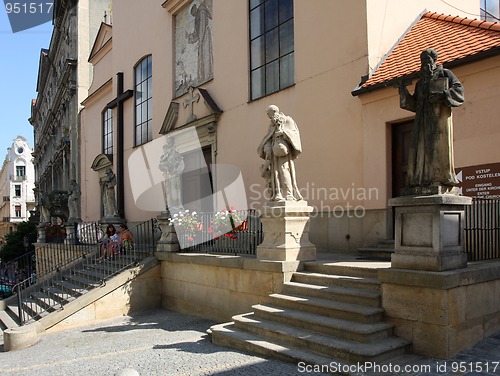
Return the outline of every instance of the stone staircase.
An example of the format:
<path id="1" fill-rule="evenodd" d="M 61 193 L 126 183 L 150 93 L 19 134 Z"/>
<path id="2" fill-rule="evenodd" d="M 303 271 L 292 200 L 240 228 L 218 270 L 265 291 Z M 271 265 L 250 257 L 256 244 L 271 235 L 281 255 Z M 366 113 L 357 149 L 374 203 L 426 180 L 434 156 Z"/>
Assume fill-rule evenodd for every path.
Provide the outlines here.
<path id="1" fill-rule="evenodd" d="M 391 261 L 391 256 L 395 251 L 394 239 L 388 239 L 386 240 L 382 240 L 378 242 L 375 246 L 358 248 L 358 254 L 360 259 L 374 260 L 387 261 Z"/>
<path id="2" fill-rule="evenodd" d="M 109 293 L 118 287 L 158 264 L 158 260 L 149 253 L 137 251 L 132 254 L 115 256 L 112 260 L 101 262 L 97 261 L 95 257 L 82 261 L 67 272 L 63 272 L 59 276 L 42 283 L 35 284 L 22 291 L 23 297 L 21 307 L 24 320 L 24 326 L 35 323 L 44 329 L 49 328 Z M 0 336 L 7 329 L 14 329 L 19 328 L 21 322 L 19 314 L 17 295 L 14 295 L 3 301 L 3 311 L 0 305 Z"/>
<path id="3" fill-rule="evenodd" d="M 213 326 L 209 331 L 214 343 L 256 353 L 262 355 L 296 363 L 303 362 L 313 365 L 327 365 L 333 362 L 347 366 L 361 362 L 384 362 L 406 353 L 409 349 L 410 343 L 393 335 L 393 325 L 385 321 L 381 301 L 380 285 L 377 279 L 377 269 L 365 267 L 356 267 L 316 262 L 306 262 L 303 271 L 294 273 L 291 282 L 284 284 L 282 293 L 271 294 L 267 303 L 253 306 L 254 312 L 235 316 L 232 322 Z"/>

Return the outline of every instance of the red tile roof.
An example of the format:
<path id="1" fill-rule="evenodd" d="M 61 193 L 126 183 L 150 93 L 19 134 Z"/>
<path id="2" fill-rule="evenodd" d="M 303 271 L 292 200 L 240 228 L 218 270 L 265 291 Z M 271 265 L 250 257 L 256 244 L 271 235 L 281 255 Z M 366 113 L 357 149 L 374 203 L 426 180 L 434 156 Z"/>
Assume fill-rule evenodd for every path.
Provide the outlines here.
<path id="1" fill-rule="evenodd" d="M 416 76 L 420 68 L 420 54 L 424 49 L 433 48 L 438 52 L 438 63 L 447 66 L 463 63 L 473 58 L 487 57 L 500 54 L 500 23 L 495 23 L 426 12 L 402 38 L 399 42 L 367 80 L 355 89 L 351 94 L 356 95 L 390 85 L 403 76 Z"/>

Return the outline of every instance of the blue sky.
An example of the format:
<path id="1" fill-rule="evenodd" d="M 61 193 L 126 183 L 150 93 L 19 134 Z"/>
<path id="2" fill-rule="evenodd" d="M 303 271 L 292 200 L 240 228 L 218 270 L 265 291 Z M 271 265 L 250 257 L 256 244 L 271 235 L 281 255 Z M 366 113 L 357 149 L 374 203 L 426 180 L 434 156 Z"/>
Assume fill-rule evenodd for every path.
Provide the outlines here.
<path id="1" fill-rule="evenodd" d="M 7 152 L 7 148 L 11 146 L 13 139 L 18 135 L 25 137 L 33 149 L 33 129 L 28 120 L 31 114 L 31 100 L 36 98 L 36 88 L 39 58 L 41 48 L 48 48 L 52 32 L 52 23 L 48 22 L 33 28 L 15 33 L 12 32 L 3 3 L 0 9 L 0 80 L 1 85 L 0 94 L 0 163 L 2 163 Z"/>

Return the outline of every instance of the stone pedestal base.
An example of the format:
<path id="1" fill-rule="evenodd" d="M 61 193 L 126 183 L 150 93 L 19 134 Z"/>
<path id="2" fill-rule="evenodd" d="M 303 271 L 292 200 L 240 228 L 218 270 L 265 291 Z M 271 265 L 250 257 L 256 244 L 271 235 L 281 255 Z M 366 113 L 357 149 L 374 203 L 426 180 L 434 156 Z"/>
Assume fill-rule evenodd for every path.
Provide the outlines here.
<path id="1" fill-rule="evenodd" d="M 395 235 L 395 252 L 390 260 L 392 268 L 436 271 L 443 271 L 463 268 L 467 266 L 467 256 L 464 250 L 464 211 L 465 205 L 471 205 L 471 198 L 448 194 L 412 197 L 406 196 L 391 199 L 388 204 L 396 208 Z"/>
<path id="2" fill-rule="evenodd" d="M 158 252 L 177 252 L 180 250 L 180 246 L 174 226 L 169 224 L 170 212 L 163 212 L 157 216 L 159 226 L 161 230 L 161 237 L 157 243 L 156 250 Z"/>
<path id="3" fill-rule="evenodd" d="M 285 261 L 306 260 L 316 260 L 316 246 L 309 241 L 309 214 L 312 212 L 313 208 L 307 205 L 307 201 L 287 201 L 285 202 L 270 202 L 265 205 L 261 211 L 261 219 L 263 227 L 264 236 L 264 240 L 257 248 L 257 260 Z"/>
<path id="4" fill-rule="evenodd" d="M 75 229 L 76 225 L 73 223 L 69 223 L 64 226 L 66 231 L 66 237 L 64 241 L 65 244 L 76 244 L 79 242 L 78 241 Z"/>
<path id="5" fill-rule="evenodd" d="M 46 238 L 45 227 L 47 223 L 40 223 L 37 227 L 37 243 L 44 243 L 46 242 Z"/>

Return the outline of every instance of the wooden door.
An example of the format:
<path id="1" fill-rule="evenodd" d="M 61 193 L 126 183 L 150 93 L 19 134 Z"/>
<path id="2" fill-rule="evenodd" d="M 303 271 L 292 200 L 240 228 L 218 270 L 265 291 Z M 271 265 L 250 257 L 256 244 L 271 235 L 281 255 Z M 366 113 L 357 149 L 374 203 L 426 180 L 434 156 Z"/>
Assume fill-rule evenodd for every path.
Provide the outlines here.
<path id="1" fill-rule="evenodd" d="M 408 166 L 409 147 L 412 127 L 413 127 L 413 121 L 410 121 L 402 123 L 394 124 L 392 127 L 392 177 L 393 175 L 392 184 L 392 197 L 397 197 L 401 195 L 402 188 L 405 186 Z"/>
<path id="2" fill-rule="evenodd" d="M 212 159 L 212 151 L 210 146 L 202 149 L 202 154 L 198 151 L 190 153 L 183 154 L 185 166 L 185 171 L 182 176 L 182 201 L 186 208 L 194 210 L 200 210 L 200 208 L 190 208 L 188 203 L 197 202 L 203 198 L 209 198 L 201 201 L 202 206 L 201 209 L 204 212 L 209 212 L 213 211 L 213 200 L 210 199 L 213 193 L 213 189 L 211 169 Z"/>

